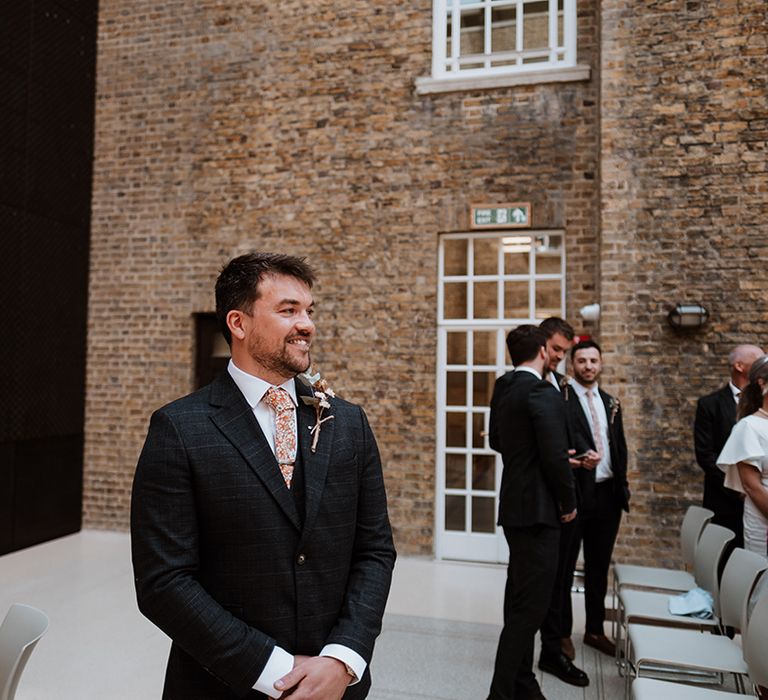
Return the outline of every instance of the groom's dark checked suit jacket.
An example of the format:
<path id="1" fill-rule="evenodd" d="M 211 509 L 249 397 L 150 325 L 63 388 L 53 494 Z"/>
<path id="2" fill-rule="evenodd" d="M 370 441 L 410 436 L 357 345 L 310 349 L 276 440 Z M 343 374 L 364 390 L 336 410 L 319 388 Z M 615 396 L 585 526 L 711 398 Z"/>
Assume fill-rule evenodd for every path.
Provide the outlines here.
<path id="1" fill-rule="evenodd" d="M 333 419 L 323 423 L 316 454 L 311 453 L 309 427 L 315 424 L 315 409 L 300 400 L 310 390 L 297 381 L 299 450 L 297 461 L 299 491 L 287 489 L 272 452 L 250 407 L 227 372 L 208 386 L 155 412 L 134 479 L 131 520 L 133 559 L 137 597 L 141 611 L 172 639 L 163 697 L 176 699 L 266 697 L 252 690 L 276 644 L 293 654 L 317 655 L 325 644 L 343 644 L 370 662 L 388 594 L 395 557 L 378 450 L 363 410 L 340 399 L 331 399 Z M 347 688 L 345 700 L 364 698 L 371 684 L 368 669 L 360 682 Z"/>

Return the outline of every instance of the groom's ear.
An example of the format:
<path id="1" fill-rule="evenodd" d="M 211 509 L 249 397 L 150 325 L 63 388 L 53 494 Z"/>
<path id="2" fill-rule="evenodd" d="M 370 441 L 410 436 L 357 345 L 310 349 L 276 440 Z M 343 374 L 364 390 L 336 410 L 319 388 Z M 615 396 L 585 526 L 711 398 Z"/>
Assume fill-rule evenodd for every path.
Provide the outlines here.
<path id="1" fill-rule="evenodd" d="M 232 336 L 233 340 L 236 339 L 241 341 L 245 339 L 246 333 L 244 326 L 244 318 L 246 315 L 240 310 L 231 310 L 227 313 L 226 322 Z"/>

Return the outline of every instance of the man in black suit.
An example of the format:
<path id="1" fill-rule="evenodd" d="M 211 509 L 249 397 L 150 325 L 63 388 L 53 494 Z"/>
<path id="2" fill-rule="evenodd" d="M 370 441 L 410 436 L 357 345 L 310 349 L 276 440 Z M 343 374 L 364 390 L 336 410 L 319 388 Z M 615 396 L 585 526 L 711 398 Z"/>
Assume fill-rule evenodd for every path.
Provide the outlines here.
<path id="1" fill-rule="evenodd" d="M 577 456 L 586 453 L 579 466 L 574 470 L 579 496 L 579 516 L 576 526 L 575 545 L 568 568 L 573 571 L 578 557 L 579 545 L 583 545 L 586 624 L 584 643 L 612 656 L 615 652 L 615 644 L 604 635 L 605 608 L 604 604 L 611 558 L 623 511 L 628 511 L 630 497 L 627 479 L 627 450 L 619 401 L 598 387 L 598 379 L 602 370 L 602 358 L 600 346 L 591 339 L 577 343 L 571 350 L 571 368 L 575 379 L 567 387 L 566 404 Z"/>
<path id="2" fill-rule="evenodd" d="M 590 683 L 587 674 L 573 663 L 576 655 L 570 635 L 572 620 L 571 590 L 573 581 L 573 547 L 578 557 L 579 542 L 575 539 L 578 516 L 573 521 L 561 524 L 557 574 L 548 611 L 540 629 L 541 645 L 539 668 L 558 677 L 563 681 L 572 685 L 583 687 Z M 539 328 L 544 331 L 547 339 L 547 373 L 545 379 L 550 382 L 562 397 L 564 376 L 557 371 L 574 342 L 575 332 L 568 322 L 558 317 L 548 317 L 540 323 Z M 570 429 L 566 429 L 566 437 L 569 447 L 574 443 Z"/>
<path id="3" fill-rule="evenodd" d="M 736 410 L 741 390 L 748 382 L 749 371 L 754 361 L 764 354 L 759 347 L 752 345 L 741 345 L 734 348 L 729 355 L 730 382 L 720 389 L 698 400 L 694 425 L 694 443 L 697 462 L 704 472 L 703 506 L 714 511 L 713 523 L 727 527 L 736 533 L 735 546 L 743 547 L 743 500 L 740 494 L 724 486 L 724 472 L 717 467 L 716 461 L 736 421 Z"/>
<path id="4" fill-rule="evenodd" d="M 363 410 L 334 396 L 316 377 L 305 384 L 295 378 L 310 368 L 310 348 L 314 335 L 312 287 L 315 273 L 300 257 L 252 252 L 229 261 L 216 282 L 217 314 L 233 355 L 227 371 L 207 386 L 154 412 L 134 480 L 131 526 L 135 583 L 140 610 L 172 639 L 163 697 L 177 700 L 280 697 L 285 690 L 295 699 L 357 700 L 366 697 L 371 682 L 368 668 L 387 599 L 395 557 L 378 450 Z"/>
<path id="5" fill-rule="evenodd" d="M 575 496 L 566 436 L 564 404 L 554 388 L 542 378 L 547 369 L 546 336 L 542 330 L 532 325 L 523 325 L 508 333 L 507 346 L 515 370 L 497 379 L 492 399 L 489 432 L 491 447 L 501 453 L 504 467 L 500 487 L 498 524 L 502 527 L 509 546 L 509 561 L 504 603 L 504 623 L 498 646 L 489 700 L 532 700 L 544 698 L 532 671 L 534 636 L 546 614 L 557 572 L 560 524 L 575 518 Z"/>

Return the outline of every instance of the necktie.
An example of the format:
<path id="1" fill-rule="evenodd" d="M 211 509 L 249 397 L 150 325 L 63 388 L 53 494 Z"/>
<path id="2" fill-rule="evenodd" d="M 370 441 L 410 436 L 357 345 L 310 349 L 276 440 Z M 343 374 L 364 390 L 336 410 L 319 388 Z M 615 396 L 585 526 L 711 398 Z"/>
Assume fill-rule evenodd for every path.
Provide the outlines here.
<path id="1" fill-rule="evenodd" d="M 288 392 L 282 388 L 269 387 L 265 396 L 265 400 L 275 413 L 275 455 L 287 487 L 290 488 L 293 474 L 297 448 L 296 431 L 296 417 L 294 404 Z"/>
<path id="2" fill-rule="evenodd" d="M 602 434 L 601 426 L 593 399 L 593 393 L 590 389 L 586 394 L 588 406 L 589 408 L 592 420 L 592 429 L 596 450 L 598 453 L 603 454 Z"/>

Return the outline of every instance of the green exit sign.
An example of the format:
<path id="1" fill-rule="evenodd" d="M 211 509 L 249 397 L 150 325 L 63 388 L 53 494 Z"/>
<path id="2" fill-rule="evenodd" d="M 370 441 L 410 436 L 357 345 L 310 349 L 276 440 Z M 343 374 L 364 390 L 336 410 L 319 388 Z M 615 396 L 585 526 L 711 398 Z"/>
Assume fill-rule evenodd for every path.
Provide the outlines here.
<path id="1" fill-rule="evenodd" d="M 531 206 L 529 202 L 471 205 L 470 210 L 470 229 L 490 229 L 525 228 L 531 226 Z"/>

